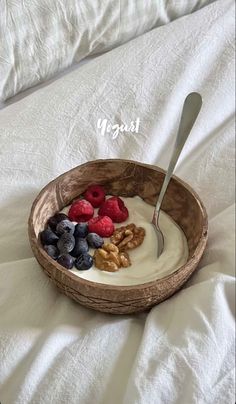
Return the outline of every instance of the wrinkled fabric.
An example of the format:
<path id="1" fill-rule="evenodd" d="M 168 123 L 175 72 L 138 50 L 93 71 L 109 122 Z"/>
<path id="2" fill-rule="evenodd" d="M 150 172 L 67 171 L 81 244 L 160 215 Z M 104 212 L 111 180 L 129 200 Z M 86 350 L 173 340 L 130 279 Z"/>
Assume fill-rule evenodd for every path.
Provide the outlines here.
<path id="1" fill-rule="evenodd" d="M 202 9 L 143 35 L 99 57 L 0 111 L 0 274 L 0 399 L 1 403 L 34 404 L 68 403 L 95 404 L 148 404 L 230 404 L 235 402 L 235 287 L 234 262 L 234 2 L 230 0 L 219 0 Z M 114 316 L 99 313 L 81 306 L 60 293 L 40 268 L 30 249 L 27 233 L 27 220 L 32 202 L 41 188 L 58 175 L 86 161 L 101 158 L 126 158 L 167 167 L 175 137 L 184 99 L 190 91 L 199 91 L 203 98 L 202 110 L 181 155 L 176 174 L 191 185 L 202 198 L 209 216 L 209 241 L 203 258 L 198 269 L 180 292 L 147 312 L 135 315 Z M 108 131 L 102 136 L 97 125 L 98 119 L 107 119 L 110 124 L 128 123 L 140 117 L 139 133 L 121 133 L 114 140 Z"/>
<path id="2" fill-rule="evenodd" d="M 91 54 L 104 52 L 133 38 L 153 28 L 167 23 L 177 18 L 190 13 L 212 2 L 213 0 L 164 1 L 146 0 L 94 0 L 79 1 L 75 0 L 26 0 L 22 1 L 2 0 L 0 7 L 0 100 L 4 100 L 53 76 L 67 67 Z"/>

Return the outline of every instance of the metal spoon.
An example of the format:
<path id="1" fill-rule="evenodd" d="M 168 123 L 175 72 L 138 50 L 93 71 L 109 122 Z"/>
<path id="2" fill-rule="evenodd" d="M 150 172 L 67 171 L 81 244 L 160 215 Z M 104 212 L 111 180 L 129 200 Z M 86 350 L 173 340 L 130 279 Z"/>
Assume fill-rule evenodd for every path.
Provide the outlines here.
<path id="1" fill-rule="evenodd" d="M 189 94 L 186 98 L 184 102 L 179 128 L 171 158 L 167 172 L 160 192 L 154 212 L 152 220 L 157 236 L 158 241 L 157 256 L 158 258 L 163 251 L 164 245 L 164 238 L 158 223 L 160 210 L 163 199 L 167 188 L 181 152 L 193 126 L 201 108 L 202 104 L 202 99 L 200 94 L 194 92 Z"/>

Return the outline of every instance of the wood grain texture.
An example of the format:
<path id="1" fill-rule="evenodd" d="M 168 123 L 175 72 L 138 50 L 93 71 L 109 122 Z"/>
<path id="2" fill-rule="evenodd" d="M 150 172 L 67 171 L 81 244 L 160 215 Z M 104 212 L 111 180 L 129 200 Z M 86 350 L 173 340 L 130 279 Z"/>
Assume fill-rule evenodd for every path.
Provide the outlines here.
<path id="1" fill-rule="evenodd" d="M 49 217 L 67 205 L 84 192 L 89 185 L 96 183 L 103 185 L 109 194 L 127 197 L 138 195 L 146 202 L 154 206 L 161 188 L 165 172 L 158 167 L 127 160 L 112 159 L 108 160 L 97 160 L 85 163 L 63 174 L 50 183 L 42 190 L 33 203 L 28 224 L 29 238 L 33 253 L 45 272 L 63 293 L 85 306 L 103 312 L 118 314 L 134 313 L 148 309 L 168 298 L 181 288 L 197 267 L 206 246 L 208 234 L 208 224 L 206 211 L 199 197 L 186 183 L 174 176 L 171 180 L 161 208 L 173 218 L 186 234 L 189 250 L 189 257 L 187 263 L 173 273 L 161 279 L 140 285 L 128 286 L 117 286 L 101 284 L 85 280 L 77 276 L 65 269 L 47 255 L 38 239 L 39 232 L 43 230 Z"/>

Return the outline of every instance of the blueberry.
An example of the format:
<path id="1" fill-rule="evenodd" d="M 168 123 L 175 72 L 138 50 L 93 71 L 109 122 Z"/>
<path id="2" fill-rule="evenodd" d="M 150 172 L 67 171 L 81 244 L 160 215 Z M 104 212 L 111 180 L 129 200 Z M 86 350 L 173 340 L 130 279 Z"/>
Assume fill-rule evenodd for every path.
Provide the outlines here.
<path id="1" fill-rule="evenodd" d="M 75 240 L 74 236 L 70 233 L 66 233 L 62 234 L 58 242 L 57 241 L 57 246 L 60 252 L 60 253 L 64 254 L 68 253 L 72 251 L 75 245 Z"/>
<path id="2" fill-rule="evenodd" d="M 75 225 L 69 220 L 67 219 L 59 222 L 56 227 L 56 232 L 58 235 L 62 235 L 64 233 L 69 233 L 73 234 L 75 229 Z"/>
<path id="3" fill-rule="evenodd" d="M 62 213 L 56 213 L 55 215 L 49 218 L 48 223 L 48 224 L 53 231 L 57 231 L 56 230 L 57 225 L 60 221 L 65 220 L 67 219 L 68 221 L 68 216 L 66 214 Z"/>
<path id="4" fill-rule="evenodd" d="M 87 241 L 90 247 L 95 248 L 100 248 L 104 243 L 104 242 L 103 238 L 98 235 L 99 234 L 93 233 L 89 233 L 86 239 L 87 239 Z"/>
<path id="5" fill-rule="evenodd" d="M 75 229 L 74 236 L 77 237 L 83 238 L 87 236 L 88 232 L 88 227 L 87 223 L 78 223 L 75 227 Z"/>
<path id="6" fill-rule="evenodd" d="M 50 229 L 45 229 L 47 230 L 43 230 L 40 234 L 40 239 L 42 244 L 44 245 L 48 245 L 52 244 L 54 245 L 56 244 L 58 240 L 58 236 Z"/>
<path id="7" fill-rule="evenodd" d="M 81 254 L 75 261 L 75 267 L 79 270 L 87 270 L 91 268 L 93 264 L 93 260 L 92 256 L 87 253 L 83 254 Z"/>
<path id="8" fill-rule="evenodd" d="M 75 245 L 73 251 L 71 251 L 71 255 L 75 257 L 78 257 L 80 254 L 87 253 L 87 252 L 89 249 L 88 244 L 85 238 L 77 238 L 75 241 Z"/>
<path id="9" fill-rule="evenodd" d="M 71 255 L 67 254 L 63 254 L 58 258 L 57 262 L 64 267 L 68 269 L 71 269 L 73 267 L 74 261 Z"/>
<path id="10" fill-rule="evenodd" d="M 44 249 L 50 257 L 54 259 L 55 261 L 58 258 L 59 254 L 59 252 L 56 246 L 54 245 L 46 245 L 45 244 Z"/>

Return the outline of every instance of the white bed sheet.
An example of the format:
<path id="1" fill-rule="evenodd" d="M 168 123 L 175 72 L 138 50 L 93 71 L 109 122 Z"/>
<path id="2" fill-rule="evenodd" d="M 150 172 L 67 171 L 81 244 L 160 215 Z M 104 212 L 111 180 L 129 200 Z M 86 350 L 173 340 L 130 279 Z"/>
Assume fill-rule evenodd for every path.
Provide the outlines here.
<path id="1" fill-rule="evenodd" d="M 81 61 L 87 56 L 107 51 L 126 42 L 131 39 L 148 31 L 199 9 L 215 0 L 180 0 L 176 1 L 154 0 L 127 0 L 123 1 L 111 0 L 88 0 L 81 2 L 77 0 L 62 0 L 58 2 L 54 0 L 38 0 L 19 2 L 14 2 L 10 0 L 6 0 L 1 4 L 0 23 L 0 99 L 5 100 L 23 90 L 48 79 L 72 64 Z"/>
<path id="2" fill-rule="evenodd" d="M 4 404 L 50 403 L 113 404 L 173 404 L 233 404 L 235 400 L 234 387 L 235 362 L 234 194 L 234 2 L 230 0 L 219 0 L 201 10 L 150 32 L 94 60 L 0 111 L 0 271 L 1 277 L 0 312 L 0 401 Z M 181 291 L 149 312 L 130 316 L 111 316 L 86 309 L 60 294 L 40 269 L 30 250 L 27 235 L 27 220 L 31 203 L 43 185 L 59 174 L 87 160 L 117 157 L 133 159 L 166 167 L 170 154 L 184 98 L 189 91 L 199 91 L 203 97 L 203 108 L 181 157 L 176 174 L 192 185 L 201 196 L 209 214 L 209 243 L 198 270 Z M 97 128 L 98 118 L 106 118 L 112 123 L 128 122 L 140 116 L 140 130 L 138 134 L 121 134 L 114 140 L 109 134 L 101 136 Z"/>
<path id="3" fill-rule="evenodd" d="M 31 94 L 53 83 L 63 77 L 67 74 L 73 71 L 77 70 L 83 65 L 93 60 L 99 56 L 90 56 L 86 58 L 77 63 L 70 66 L 54 76 L 50 79 L 42 82 L 25 90 L 20 92 L 14 96 L 10 98 L 9 98 L 5 101 L 0 101 L 0 110 L 1 110 L 17 102 Z"/>

